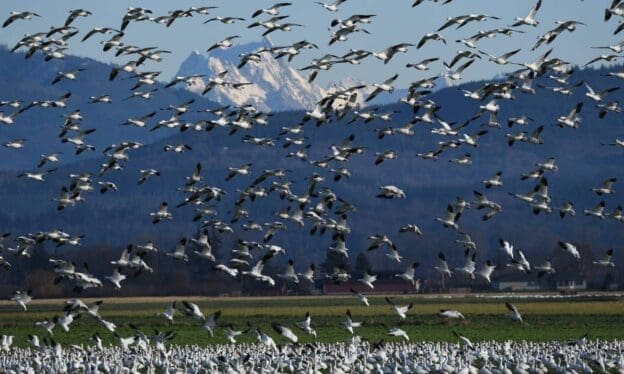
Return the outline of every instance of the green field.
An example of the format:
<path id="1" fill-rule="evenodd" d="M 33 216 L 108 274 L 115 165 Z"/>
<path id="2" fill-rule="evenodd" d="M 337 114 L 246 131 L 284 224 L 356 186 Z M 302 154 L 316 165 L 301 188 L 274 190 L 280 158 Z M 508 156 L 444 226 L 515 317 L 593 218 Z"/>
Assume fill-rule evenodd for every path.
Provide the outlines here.
<path id="1" fill-rule="evenodd" d="M 318 341 L 325 342 L 343 341 L 351 335 L 339 326 L 348 307 L 355 321 L 364 321 L 364 327 L 355 330 L 363 339 L 392 341 L 399 339 L 385 335 L 384 324 L 390 327 L 399 326 L 408 333 L 412 341 L 456 341 L 451 331 L 456 330 L 474 340 L 519 340 L 540 341 L 572 339 L 589 332 L 590 338 L 613 339 L 624 339 L 624 300 L 610 297 L 599 300 L 550 301 L 520 300 L 513 301 L 523 315 L 526 325 L 514 324 L 506 315 L 504 300 L 485 300 L 468 297 L 455 299 L 393 296 L 393 300 L 400 304 L 415 302 L 406 319 L 401 322 L 381 296 L 370 296 L 371 307 L 361 306 L 356 299 L 349 297 L 227 298 L 180 298 L 198 303 L 206 315 L 218 310 L 222 310 L 221 325 L 231 323 L 238 329 L 245 329 L 248 322 L 276 337 L 269 325 L 275 321 L 292 327 L 304 343 L 313 340 L 294 327 L 294 322 L 302 319 L 307 311 L 311 312 L 313 325 L 318 334 Z M 227 343 L 220 328 L 213 339 L 202 329 L 199 322 L 177 313 L 174 325 L 170 326 L 164 318 L 155 316 L 175 298 L 131 298 L 127 299 L 105 299 L 99 311 L 102 317 L 117 324 L 119 336 L 128 336 L 133 332 L 127 323 L 133 323 L 149 335 L 156 329 L 163 331 L 174 330 L 177 335 L 173 342 L 179 344 L 206 344 Z M 24 346 L 27 334 L 35 334 L 42 338 L 46 335 L 44 330 L 35 326 L 35 322 L 61 314 L 63 300 L 34 300 L 25 313 L 17 305 L 7 302 L 0 303 L 0 334 L 14 335 L 16 346 Z M 59 328 L 54 329 L 54 338 L 64 344 L 89 344 L 88 339 L 96 330 L 106 342 L 115 342 L 115 337 L 90 317 L 85 316 L 72 324 L 70 332 L 66 333 Z M 444 308 L 460 310 L 466 317 L 466 321 L 444 321 L 435 314 Z M 250 334 L 240 337 L 239 342 L 255 342 L 255 335 Z M 89 304 L 96 299 L 82 299 Z"/>

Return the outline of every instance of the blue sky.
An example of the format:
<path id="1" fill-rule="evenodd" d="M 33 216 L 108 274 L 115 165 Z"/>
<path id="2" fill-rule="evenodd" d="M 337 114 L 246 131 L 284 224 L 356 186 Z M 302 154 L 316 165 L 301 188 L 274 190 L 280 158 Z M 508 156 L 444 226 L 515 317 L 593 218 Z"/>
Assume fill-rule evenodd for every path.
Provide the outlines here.
<path id="1" fill-rule="evenodd" d="M 508 25 L 518 16 L 525 16 L 534 4 L 535 0 L 456 0 L 444 6 L 428 1 L 416 8 L 411 8 L 412 0 L 350 0 L 343 4 L 338 13 L 330 13 L 311 0 L 294 0 L 291 7 L 284 8 L 283 12 L 290 15 L 289 21 L 306 25 L 291 32 L 273 34 L 272 39 L 276 45 L 284 45 L 305 39 L 320 45 L 320 51 L 307 51 L 294 59 L 292 66 L 296 69 L 306 65 L 314 58 L 326 53 L 343 54 L 350 48 L 380 50 L 395 43 L 408 42 L 416 44 L 423 34 L 436 30 L 449 17 L 470 13 L 483 13 L 500 17 L 499 21 L 476 22 L 456 31 L 451 28 L 441 32 L 450 44 L 431 43 L 419 50 L 413 49 L 405 55 L 400 55 L 386 65 L 370 57 L 360 66 L 338 66 L 319 75 L 318 81 L 322 86 L 348 76 L 368 82 L 382 81 L 396 72 L 401 74 L 400 86 L 445 70 L 441 64 L 434 64 L 430 73 L 404 69 L 405 64 L 438 55 L 448 61 L 457 50 L 466 48 L 462 45 L 455 43 L 455 39 L 472 35 L 480 30 L 487 30 Z M 82 35 L 94 26 L 119 27 L 121 18 L 129 6 L 151 8 L 156 16 L 167 14 L 168 10 L 207 5 L 218 6 L 210 15 L 179 20 L 170 28 L 146 22 L 131 24 L 127 30 L 126 43 L 142 46 L 157 46 L 174 52 L 153 68 L 163 71 L 162 77 L 167 80 L 176 73 L 181 62 L 194 50 L 205 51 L 210 45 L 226 36 L 237 34 L 242 36 L 238 43 L 260 40 L 261 29 L 247 29 L 248 21 L 233 25 L 223 25 L 219 23 L 202 24 L 203 20 L 216 15 L 249 17 L 255 9 L 272 5 L 276 1 L 224 0 L 215 1 L 189 0 L 78 1 L 74 0 L 1 0 L 0 10 L 3 20 L 13 10 L 31 10 L 43 15 L 42 19 L 17 22 L 5 29 L 0 29 L 0 43 L 12 45 L 25 34 L 46 30 L 53 25 L 61 25 L 70 9 L 81 7 L 92 11 L 94 16 L 74 22 Z M 540 34 L 554 27 L 555 20 L 577 20 L 586 23 L 586 27 L 580 26 L 575 33 L 564 33 L 554 42 L 554 55 L 574 64 L 583 64 L 601 53 L 589 47 L 596 45 L 606 45 L 624 40 L 624 32 L 620 37 L 611 35 L 617 24 L 616 19 L 607 24 L 601 19 L 610 0 L 544 0 L 537 17 L 541 24 L 537 28 L 525 27 L 521 28 L 527 34 L 517 34 L 511 38 L 503 36 L 479 42 L 479 49 L 495 54 L 500 54 L 518 48 L 526 49 L 511 60 L 520 62 L 532 60 L 549 47 L 543 47 L 532 53 L 530 48 Z M 330 21 L 337 16 L 343 19 L 354 13 L 377 14 L 372 24 L 365 27 L 372 34 L 356 33 L 351 35 L 349 41 L 328 47 Z M 79 39 L 72 40 L 69 52 L 76 55 L 91 57 L 101 61 L 121 63 L 127 61 L 101 52 L 100 35 L 82 44 Z M 496 71 L 491 63 L 480 62 L 475 64 L 464 74 L 465 80 L 488 78 L 505 71 L 515 70 L 513 66 Z"/>

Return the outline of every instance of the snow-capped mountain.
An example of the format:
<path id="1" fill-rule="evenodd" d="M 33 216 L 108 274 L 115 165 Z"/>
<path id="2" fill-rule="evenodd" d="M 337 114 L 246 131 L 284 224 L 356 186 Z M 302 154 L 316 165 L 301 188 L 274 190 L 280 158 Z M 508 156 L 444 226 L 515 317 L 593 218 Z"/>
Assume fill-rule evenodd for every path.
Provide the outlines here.
<path id="1" fill-rule="evenodd" d="M 197 74 L 204 74 L 206 80 L 224 71 L 228 71 L 224 79 L 228 82 L 236 83 L 247 82 L 254 83 L 240 88 L 235 88 L 231 86 L 219 86 L 214 88 L 205 96 L 209 99 L 224 104 L 242 105 L 251 104 L 263 111 L 276 111 L 305 109 L 310 110 L 326 93 L 334 91 L 338 88 L 345 88 L 361 84 L 369 86 L 360 93 L 360 105 L 382 105 L 398 102 L 400 98 L 407 96 L 407 89 L 397 89 L 392 93 L 386 93 L 377 97 L 369 103 L 363 103 L 365 97 L 375 89 L 369 83 L 356 80 L 348 77 L 336 83 L 332 84 L 326 89 L 314 83 L 309 83 L 306 77 L 290 66 L 286 60 L 276 60 L 268 53 L 262 53 L 260 63 L 249 63 L 240 69 L 237 68 L 240 60 L 240 54 L 252 52 L 264 47 L 272 47 L 271 41 L 264 38 L 262 41 L 238 45 L 226 50 L 214 50 L 206 55 L 194 50 L 182 64 L 176 75 L 185 76 Z M 188 89 L 200 94 L 205 88 L 205 82 L 201 79 L 197 79 Z M 441 78 L 436 81 L 437 86 L 435 91 L 446 86 L 445 81 Z"/>
<path id="2" fill-rule="evenodd" d="M 177 75 L 184 76 L 196 74 L 204 74 L 208 77 L 213 77 L 224 70 L 228 72 L 224 79 L 229 82 L 237 83 L 242 82 L 250 82 L 254 84 L 237 89 L 230 86 L 216 87 L 206 94 L 207 98 L 221 103 L 238 105 L 247 104 L 252 104 L 261 110 L 269 110 L 276 111 L 285 110 L 308 109 L 313 108 L 316 102 L 327 92 L 315 83 L 310 83 L 285 61 L 274 59 L 269 53 L 263 53 L 260 63 L 249 63 L 240 69 L 237 68 L 241 53 L 248 53 L 263 47 L 270 47 L 270 40 L 264 39 L 264 41 L 235 46 L 226 50 L 215 50 L 206 55 L 194 51 L 182 64 Z M 205 86 L 203 81 L 198 79 L 195 83 L 188 87 L 191 91 L 201 93 Z"/>

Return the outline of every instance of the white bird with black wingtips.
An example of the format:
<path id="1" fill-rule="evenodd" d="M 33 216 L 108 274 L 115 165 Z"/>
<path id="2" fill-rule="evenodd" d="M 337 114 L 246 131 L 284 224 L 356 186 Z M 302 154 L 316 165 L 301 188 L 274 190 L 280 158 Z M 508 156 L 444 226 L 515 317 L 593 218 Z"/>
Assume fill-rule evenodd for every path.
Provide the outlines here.
<path id="1" fill-rule="evenodd" d="M 182 302 L 185 307 L 184 313 L 188 316 L 201 321 L 204 321 L 206 318 L 197 304 L 190 302 L 186 301 L 182 301 Z"/>
<path id="2" fill-rule="evenodd" d="M 177 260 L 181 260 L 185 262 L 189 261 L 188 260 L 188 257 L 186 253 L 185 253 L 187 241 L 187 239 L 183 237 L 184 238 L 180 239 L 174 248 L 173 252 L 166 253 L 166 255 L 173 258 Z"/>
<path id="3" fill-rule="evenodd" d="M 311 316 L 309 312 L 306 312 L 305 318 L 303 321 L 299 321 L 295 323 L 298 328 L 299 328 L 316 339 L 317 335 L 316 331 L 312 328 L 311 321 Z"/>
<path id="4" fill-rule="evenodd" d="M 413 302 L 407 305 L 399 305 L 395 304 L 392 300 L 387 297 L 385 297 L 386 302 L 390 304 L 392 309 L 401 319 L 405 319 L 407 317 L 406 314 L 413 306 Z"/>
<path id="5" fill-rule="evenodd" d="M 161 316 L 165 318 L 170 323 L 168 324 L 173 325 L 176 308 L 176 301 L 173 301 L 163 312 L 157 313 L 157 316 Z"/>
<path id="6" fill-rule="evenodd" d="M 293 343 L 297 343 L 299 339 L 297 335 L 289 328 L 285 326 L 278 323 L 272 323 L 271 325 L 274 330 L 275 331 L 283 337 L 287 339 L 291 342 Z"/>
<path id="7" fill-rule="evenodd" d="M 354 333 L 354 328 L 358 328 L 362 326 L 364 322 L 357 322 L 353 321 L 352 316 L 352 315 L 349 309 L 347 309 L 345 316 L 345 320 L 343 321 L 342 326 L 353 335 Z"/>
<path id="8" fill-rule="evenodd" d="M 615 191 L 613 188 L 614 184 L 617 182 L 617 178 L 613 177 L 606 180 L 602 182 L 602 184 L 598 187 L 592 188 L 591 191 L 594 192 L 600 196 L 605 195 L 607 195 L 615 193 Z"/>
<path id="9" fill-rule="evenodd" d="M 508 316 L 514 321 L 516 321 L 520 323 L 520 324 L 524 324 L 524 322 L 520 313 L 516 306 L 506 301 L 505 305 L 509 311 Z"/>
<path id="10" fill-rule="evenodd" d="M 152 218 L 152 224 L 156 224 L 163 220 L 170 220 L 174 217 L 172 215 L 168 210 L 168 203 L 166 202 L 162 202 L 157 212 L 151 213 L 150 212 L 150 216 L 154 218 Z"/>
<path id="11" fill-rule="evenodd" d="M 516 17 L 515 19 L 515 23 L 510 26 L 515 27 L 526 25 L 536 27 L 537 27 L 539 23 L 535 18 L 537 12 L 540 8 L 542 3 L 542 0 L 538 0 L 534 7 L 533 7 L 525 17 Z"/>
<path id="12" fill-rule="evenodd" d="M 566 242 L 559 241 L 558 244 L 559 248 L 563 251 L 571 256 L 578 261 L 578 260 L 582 259 L 581 258 L 580 254 L 576 246 L 570 243 Z"/>
<path id="13" fill-rule="evenodd" d="M 27 311 L 27 306 L 26 306 L 31 300 L 32 302 L 32 291 L 30 290 L 23 292 L 25 291 L 21 291 L 17 291 L 16 290 L 10 300 L 15 302 L 25 311 Z"/>
<path id="14" fill-rule="evenodd" d="M 371 289 L 375 289 L 373 284 L 377 279 L 378 276 L 376 274 L 372 274 L 369 269 L 363 273 L 362 278 L 358 279 L 357 281 L 365 285 Z"/>
<path id="15" fill-rule="evenodd" d="M 209 317 L 204 320 L 206 321 L 202 324 L 202 328 L 207 331 L 211 335 L 209 336 L 214 337 L 214 330 L 217 326 L 217 322 L 221 315 L 221 311 L 219 310 L 210 315 Z"/>
<path id="16" fill-rule="evenodd" d="M 613 255 L 615 250 L 611 249 L 610 249 L 605 252 L 604 256 L 592 262 L 595 266 L 596 265 L 603 267 L 611 267 L 611 268 L 615 267 L 615 263 L 612 260 Z"/>

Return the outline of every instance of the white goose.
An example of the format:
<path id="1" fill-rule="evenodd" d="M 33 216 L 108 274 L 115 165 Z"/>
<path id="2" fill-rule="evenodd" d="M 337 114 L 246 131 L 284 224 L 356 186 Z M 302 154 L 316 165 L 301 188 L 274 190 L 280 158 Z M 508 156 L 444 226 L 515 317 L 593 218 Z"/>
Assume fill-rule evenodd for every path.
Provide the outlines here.
<path id="1" fill-rule="evenodd" d="M 423 234 L 421 230 L 417 225 L 411 224 L 407 224 L 403 226 L 399 229 L 400 234 L 401 233 L 412 233 L 418 236 L 422 236 Z"/>
<path id="2" fill-rule="evenodd" d="M 348 308 L 345 315 L 345 320 L 343 321 L 342 326 L 353 335 L 354 333 L 354 328 L 358 328 L 362 326 L 364 322 L 355 322 L 352 320 L 352 316 L 350 311 Z"/>
<path id="3" fill-rule="evenodd" d="M 363 294 L 351 288 L 350 291 L 353 295 L 357 297 L 362 304 L 368 307 L 370 304 L 368 298 Z"/>
<path id="4" fill-rule="evenodd" d="M 245 164 L 240 167 L 229 167 L 228 170 L 228 175 L 227 175 L 225 180 L 228 181 L 235 177 L 235 176 L 240 175 L 244 176 L 249 174 L 250 170 L 250 167 L 254 165 L 250 163 L 246 163 L 248 164 Z"/>
<path id="5" fill-rule="evenodd" d="M 165 145 L 162 149 L 166 152 L 183 153 L 187 150 L 192 150 L 192 147 L 189 146 L 185 144 L 178 144 L 174 145 Z"/>
<path id="6" fill-rule="evenodd" d="M 157 316 L 161 316 L 168 320 L 171 326 L 172 325 L 174 321 L 173 320 L 175 315 L 176 307 L 176 301 L 172 301 L 174 302 L 168 306 L 164 311 L 156 314 Z"/>
<path id="7" fill-rule="evenodd" d="M 141 128 L 143 128 L 147 126 L 147 121 L 156 114 L 156 112 L 152 112 L 148 114 L 136 119 L 130 118 L 124 123 L 121 124 L 123 125 L 132 125 Z"/>
<path id="8" fill-rule="evenodd" d="M 591 191 L 594 192 L 600 196 L 605 195 L 611 194 L 615 193 L 615 189 L 614 191 L 613 186 L 617 181 L 617 178 L 610 178 L 602 182 L 602 184 L 598 187 L 592 188 Z"/>
<path id="9" fill-rule="evenodd" d="M 274 351 L 278 351 L 277 345 L 275 343 L 272 337 L 271 337 L 263 332 L 258 328 L 254 331 L 256 332 L 256 337 L 259 343 L 266 346 Z"/>
<path id="10" fill-rule="evenodd" d="M 334 252 L 338 254 L 340 254 L 347 258 L 349 257 L 348 253 L 349 251 L 344 240 L 341 236 L 337 236 L 333 245 L 328 248 L 329 252 Z"/>
<path id="11" fill-rule="evenodd" d="M 52 168 L 44 171 L 34 172 L 26 172 L 18 175 L 17 177 L 20 178 L 24 177 L 30 179 L 41 182 L 45 181 L 44 176 L 53 172 L 57 170 L 56 168 Z"/>
<path id="12" fill-rule="evenodd" d="M 392 327 L 394 328 L 389 328 L 387 332 L 387 335 L 397 337 L 401 337 L 407 341 L 411 340 L 410 339 L 406 331 L 403 330 L 397 327 Z"/>
<path id="13" fill-rule="evenodd" d="M 51 162 L 58 163 L 60 160 L 58 156 L 62 154 L 62 152 L 54 152 L 56 153 L 52 153 L 45 155 L 41 155 L 39 159 L 39 163 L 37 164 L 37 168 L 43 167 L 46 163 Z"/>
<path id="14" fill-rule="evenodd" d="M 160 172 L 158 170 L 154 169 L 143 169 L 141 170 L 140 171 L 140 176 L 138 182 L 138 184 L 142 184 L 144 183 L 150 178 L 154 176 L 160 176 Z"/>
<path id="15" fill-rule="evenodd" d="M 371 54 L 382 61 L 386 64 L 398 53 L 407 53 L 409 47 L 415 46 L 413 44 L 407 43 L 402 43 L 393 45 L 380 52 L 375 52 Z"/>
<path id="16" fill-rule="evenodd" d="M 156 224 L 163 220 L 171 220 L 173 217 L 171 213 L 167 210 L 168 206 L 168 202 L 162 202 L 157 212 L 150 213 L 150 216 L 154 218 L 152 218 L 152 224 Z"/>
<path id="17" fill-rule="evenodd" d="M 443 218 L 436 218 L 435 220 L 441 223 L 444 227 L 459 230 L 459 227 L 457 223 L 461 215 L 461 212 L 455 212 L 452 206 L 453 205 L 448 204 L 446 212 L 446 216 Z"/>
<path id="18" fill-rule="evenodd" d="M 453 331 L 453 334 L 459 338 L 465 345 L 471 349 L 475 348 L 474 347 L 473 343 L 466 337 L 463 335 L 455 331 Z"/>
<path id="19" fill-rule="evenodd" d="M 520 324 L 524 324 L 524 322 L 521 315 L 516 306 L 506 301 L 505 305 L 509 311 L 508 316 L 514 321 L 516 321 L 520 323 Z"/>
<path id="20" fill-rule="evenodd" d="M 120 268 L 116 267 L 113 272 L 113 274 L 109 276 L 104 277 L 114 285 L 115 289 L 121 289 L 121 282 L 127 278 L 127 276 L 123 274 L 120 273 Z"/>
<path id="21" fill-rule="evenodd" d="M 403 257 L 399 255 L 399 254 L 398 250 L 396 246 L 392 246 L 388 248 L 389 252 L 390 253 L 386 253 L 385 256 L 392 260 L 400 264 Z"/>
<path id="22" fill-rule="evenodd" d="M 379 187 L 381 191 L 377 196 L 379 198 L 389 199 L 400 198 L 406 198 L 405 192 L 401 189 L 393 185 L 387 185 Z"/>
<path id="23" fill-rule="evenodd" d="M 578 261 L 581 257 L 579 252 L 577 248 L 573 244 L 566 242 L 559 241 L 558 244 L 559 248 L 571 256 Z"/>
<path id="24" fill-rule="evenodd" d="M 336 0 L 332 3 L 326 4 L 327 3 L 320 2 L 316 2 L 316 4 L 318 4 L 322 6 L 325 9 L 331 12 L 336 12 L 339 10 L 339 6 L 343 3 L 347 1 L 345 0 Z"/>
<path id="25" fill-rule="evenodd" d="M 510 260 L 514 258 L 514 248 L 512 244 L 509 241 L 505 240 L 499 238 L 500 250 L 502 251 L 509 256 Z"/>
<path id="26" fill-rule="evenodd" d="M 454 159 L 449 160 L 449 162 L 457 164 L 463 166 L 467 166 L 472 165 L 471 153 L 465 153 L 465 154 L 457 158 L 452 158 Z"/>
<path id="27" fill-rule="evenodd" d="M 491 276 L 496 269 L 496 265 L 495 265 L 489 260 L 488 259 L 484 265 L 483 265 L 482 269 L 476 272 L 475 274 L 483 279 L 489 284 L 491 284 Z"/>
<path id="28" fill-rule="evenodd" d="M 434 41 L 440 41 L 446 45 L 446 41 L 443 36 L 438 33 L 432 32 L 430 33 L 426 33 L 419 41 L 416 47 L 419 49 L 423 47 L 427 42 L 431 40 Z"/>
<path id="29" fill-rule="evenodd" d="M 447 69 L 446 73 L 443 74 L 443 76 L 452 81 L 458 81 L 462 79 L 461 73 L 462 74 L 464 70 L 465 70 L 474 63 L 474 61 L 476 60 L 472 59 L 467 61 L 467 62 L 460 66 L 455 70 L 451 70 L 449 66 L 445 64 L 446 69 Z"/>
<path id="30" fill-rule="evenodd" d="M 615 263 L 612 261 L 612 257 L 614 253 L 614 249 L 610 249 L 605 252 L 605 255 L 601 258 L 592 262 L 595 266 L 596 265 L 603 267 L 615 267 Z"/>
<path id="31" fill-rule="evenodd" d="M 391 307 L 394 311 L 401 319 L 405 319 L 406 317 L 406 313 L 413 307 L 413 303 L 411 303 L 407 305 L 397 305 L 393 302 L 387 297 L 385 297 L 386 302 L 388 302 L 391 306 Z"/>
<path id="32" fill-rule="evenodd" d="M 4 112 L 0 111 L 0 123 L 2 123 L 6 125 L 10 125 L 14 123 L 14 120 L 19 112 L 15 112 L 9 115 L 5 115 Z"/>
<path id="33" fill-rule="evenodd" d="M 494 186 L 497 187 L 504 185 L 501 179 L 502 173 L 501 171 L 497 171 L 493 177 L 483 181 L 483 183 L 488 189 Z"/>
<path id="34" fill-rule="evenodd" d="M 58 72 L 56 78 L 52 81 L 52 85 L 54 85 L 64 79 L 71 80 L 76 80 L 79 71 L 80 72 L 86 70 L 82 68 L 80 68 L 75 70 L 67 72 Z"/>
<path id="35" fill-rule="evenodd" d="M 456 310 L 448 309 L 441 309 L 439 314 L 437 315 L 439 316 L 446 319 L 458 319 L 465 320 L 465 319 L 464 315 L 460 312 Z"/>
<path id="36" fill-rule="evenodd" d="M 316 269 L 315 264 L 312 263 L 307 269 L 304 273 L 297 273 L 298 276 L 310 283 L 314 283 L 314 279 L 315 269 Z"/>
<path id="37" fill-rule="evenodd" d="M 283 279 L 287 282 L 291 282 L 297 284 L 299 283 L 299 279 L 294 269 L 294 264 L 293 260 L 289 259 L 283 274 L 279 274 L 276 276 Z"/>
<path id="38" fill-rule="evenodd" d="M 232 40 L 236 39 L 241 37 L 237 35 L 233 35 L 226 38 L 218 42 L 217 42 L 208 48 L 207 52 L 209 52 L 215 49 L 227 49 L 233 46 Z"/>
<path id="39" fill-rule="evenodd" d="M 270 252 L 261 258 L 251 270 L 247 271 L 242 271 L 241 274 L 243 275 L 247 275 L 259 281 L 268 283 L 271 286 L 275 286 L 275 282 L 274 279 L 267 275 L 262 274 L 263 269 L 266 262 L 273 256 Z"/>
<path id="40" fill-rule="evenodd" d="M 224 264 L 218 264 L 214 266 L 214 268 L 215 270 L 222 271 L 232 277 L 237 277 L 239 273 L 238 269 L 234 268 L 231 268 Z"/>
<path id="41" fill-rule="evenodd" d="M 201 321 L 205 321 L 206 318 L 197 304 L 190 302 L 186 301 L 182 301 L 182 302 L 186 309 L 184 311 L 185 315 Z"/>
<path id="42" fill-rule="evenodd" d="M 61 316 L 62 317 L 55 316 L 53 320 L 56 326 L 60 326 L 65 332 L 69 332 L 70 329 L 70 325 L 74 322 L 76 318 L 79 318 L 79 314 L 72 312 L 66 312 L 66 313 Z"/>
<path id="43" fill-rule="evenodd" d="M 198 238 L 192 238 L 191 241 L 199 247 L 202 251 L 194 251 L 194 253 L 200 257 L 208 260 L 213 262 L 216 261 L 214 254 L 212 252 L 212 247 L 209 241 L 208 234 L 207 230 L 204 230 L 200 233 Z"/>
<path id="44" fill-rule="evenodd" d="M 596 102 L 600 102 L 603 101 L 605 96 L 609 93 L 619 90 L 619 87 L 613 87 L 602 90 L 598 92 L 596 92 L 591 88 L 587 82 L 585 82 L 585 86 L 588 92 L 585 93 L 585 96 L 591 99 Z"/>
<path id="45" fill-rule="evenodd" d="M 470 255 L 470 250 L 466 248 L 465 253 L 465 263 L 463 267 L 456 267 L 455 266 L 454 271 L 465 275 L 473 279 L 475 278 L 474 271 L 475 273 L 475 264 L 476 252 L 472 253 L 472 255 Z"/>
<path id="46" fill-rule="evenodd" d="M 241 335 L 245 332 L 236 330 L 235 331 L 232 324 L 229 324 L 224 327 L 224 333 L 226 337 L 226 338 L 230 343 L 235 344 L 236 342 L 236 337 Z"/>
<path id="47" fill-rule="evenodd" d="M 449 277 L 449 278 L 452 277 L 452 273 L 449 267 L 444 254 L 440 251 L 438 255 L 439 264 L 438 266 L 434 266 L 433 269 L 437 271 L 444 277 L 445 275 Z"/>
<path id="48" fill-rule="evenodd" d="M 191 186 L 202 181 L 203 179 L 201 175 L 201 163 L 197 163 L 194 169 L 193 174 L 189 177 L 185 177 L 186 182 L 186 186 Z"/>
<path id="49" fill-rule="evenodd" d="M 272 7 L 268 8 L 264 8 L 256 10 L 252 15 L 252 19 L 264 13 L 268 15 L 273 16 L 279 15 L 280 8 L 292 5 L 292 3 L 286 2 L 281 2 L 273 5 Z"/>
<path id="50" fill-rule="evenodd" d="M 566 215 L 575 216 L 576 214 L 572 203 L 570 202 L 566 202 L 560 207 L 556 208 L 559 212 L 561 218 L 563 219 Z"/>
<path id="51" fill-rule="evenodd" d="M 309 312 L 306 312 L 305 318 L 303 321 L 299 321 L 295 323 L 298 328 L 299 328 L 316 339 L 317 335 L 316 331 L 312 328 L 311 323 L 311 317 Z"/>
<path id="52" fill-rule="evenodd" d="M 537 27 L 539 23 L 535 18 L 536 15 L 541 6 L 542 0 L 538 0 L 534 7 L 533 7 L 525 17 L 516 17 L 515 19 L 515 23 L 510 26 L 515 27 L 526 25 L 536 27 Z"/>
<path id="53" fill-rule="evenodd" d="M 297 335 L 289 328 L 285 326 L 278 323 L 272 323 L 271 325 L 274 331 L 276 331 L 278 334 L 287 339 L 292 343 L 297 343 L 299 339 Z"/>
<path id="54" fill-rule="evenodd" d="M 211 18 L 203 22 L 205 24 L 215 21 L 218 21 L 224 24 L 233 24 L 237 22 L 235 21 L 243 21 L 246 19 L 239 17 L 231 17 L 229 16 L 225 17 L 221 16 L 217 16 L 212 18 Z"/>
<path id="55" fill-rule="evenodd" d="M 19 12 L 15 11 L 11 11 L 9 16 L 3 23 L 1 28 L 5 28 L 17 20 L 29 20 L 33 18 L 34 17 L 41 17 L 41 16 L 34 12 L 29 11 Z"/>
<path id="56" fill-rule="evenodd" d="M 472 250 L 476 251 L 477 246 L 473 239 L 471 238 L 469 234 L 462 232 L 461 234 L 460 232 L 461 237 L 460 239 L 456 239 L 455 242 L 462 245 L 465 249 Z"/>
<path id="57" fill-rule="evenodd" d="M 534 270 L 538 271 L 538 277 L 541 278 L 545 275 L 553 274 L 557 272 L 556 271 L 552 266 L 551 262 L 547 259 L 546 258 L 542 264 L 534 267 Z"/>
<path id="58" fill-rule="evenodd" d="M 3 143 L 3 146 L 9 148 L 16 149 L 20 149 L 25 147 L 24 142 L 27 140 L 25 139 L 17 139 Z"/>
<path id="59" fill-rule="evenodd" d="M 520 49 L 516 49 L 498 56 L 493 55 L 486 52 L 480 51 L 479 52 L 489 57 L 489 61 L 491 61 L 498 65 L 506 65 L 510 63 L 508 59 L 522 50 Z"/>
<path id="60" fill-rule="evenodd" d="M 605 207 L 606 206 L 605 201 L 601 201 L 593 208 L 584 210 L 583 212 L 585 216 L 591 216 L 599 218 L 603 220 L 606 218 L 604 213 Z"/>
<path id="61" fill-rule="evenodd" d="M 173 252 L 167 253 L 166 255 L 173 258 L 177 260 L 181 260 L 185 262 L 186 262 L 188 261 L 188 257 L 185 252 L 187 241 L 187 239 L 183 237 L 183 238 L 179 240 L 174 249 Z"/>
<path id="62" fill-rule="evenodd" d="M 537 163 L 536 165 L 540 171 L 548 171 L 554 173 L 558 171 L 558 167 L 555 163 L 555 159 L 551 157 L 544 162 L 542 163 Z"/>
<path id="63" fill-rule="evenodd" d="M 581 121 L 579 114 L 583 106 L 583 102 L 579 102 L 568 114 L 567 116 L 562 116 L 558 118 L 556 123 L 558 127 L 563 127 L 578 128 Z"/>
<path id="64" fill-rule="evenodd" d="M 24 311 L 27 311 L 27 306 L 26 306 L 31 300 L 32 302 L 32 290 L 29 290 L 25 292 L 23 291 L 15 291 L 12 297 L 11 296 L 11 301 L 13 301 L 17 303 Z"/>
<path id="65" fill-rule="evenodd" d="M 400 74 L 396 74 L 384 81 L 383 83 L 379 84 L 377 83 L 373 84 L 374 89 L 369 95 L 364 102 L 368 102 L 372 100 L 381 93 L 384 92 L 388 92 L 392 93 L 395 89 L 392 83 L 398 79 L 399 75 Z"/>
<path id="66" fill-rule="evenodd" d="M 437 58 L 432 58 L 424 59 L 418 62 L 414 63 L 409 63 L 405 66 L 409 68 L 414 68 L 421 71 L 426 71 L 430 69 L 428 65 L 439 60 L 439 58 L 435 57 Z"/>
<path id="67" fill-rule="evenodd" d="M 371 289 L 375 289 L 373 284 L 377 279 L 378 276 L 376 274 L 372 274 L 369 269 L 363 273 L 363 274 L 362 278 L 358 279 L 357 281 L 365 285 Z"/>
<path id="68" fill-rule="evenodd" d="M 202 324 L 202 328 L 207 331 L 208 331 L 211 337 L 214 337 L 214 330 L 217 326 L 217 322 L 221 315 L 221 311 L 217 309 L 217 311 L 213 313 L 207 318 L 206 318 L 204 323 Z"/>

